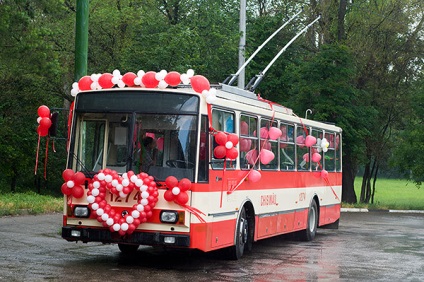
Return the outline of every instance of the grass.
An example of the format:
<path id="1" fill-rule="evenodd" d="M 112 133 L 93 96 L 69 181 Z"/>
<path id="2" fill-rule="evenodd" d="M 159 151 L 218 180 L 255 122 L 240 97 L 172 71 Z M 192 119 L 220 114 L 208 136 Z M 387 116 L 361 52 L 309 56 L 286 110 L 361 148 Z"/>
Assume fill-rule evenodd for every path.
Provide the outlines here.
<path id="1" fill-rule="evenodd" d="M 343 207 L 350 207 L 374 209 L 384 210 L 385 209 L 410 210 L 424 210 L 424 188 L 417 188 L 413 182 L 403 179 L 377 179 L 374 200 L 374 204 L 363 204 L 365 203 L 349 204 L 343 203 Z M 362 178 L 358 177 L 355 180 L 355 192 L 359 201 L 361 189 Z"/>
<path id="2" fill-rule="evenodd" d="M 63 208 L 63 197 L 58 198 L 56 197 L 36 194 L 35 192 L 26 192 L 24 193 L 12 193 L 0 194 L 0 216 L 14 215 L 31 214 L 38 214 L 56 212 L 62 212 Z"/>
<path id="3" fill-rule="evenodd" d="M 349 204 L 343 203 L 343 207 L 347 208 L 352 207 L 358 208 L 381 209 L 424 210 L 424 188 L 418 189 L 413 183 L 406 180 L 388 179 L 378 179 L 376 183 L 376 188 L 374 204 L 365 204 L 361 203 L 353 204 Z M 63 198 L 36 194 L 35 192 L 27 192 L 23 193 L 10 193 L 0 194 L 0 216 L 30 214 L 39 214 L 55 212 L 62 212 L 63 206 Z M 359 200 L 362 178 L 356 178 L 355 183 L 355 192 Z"/>

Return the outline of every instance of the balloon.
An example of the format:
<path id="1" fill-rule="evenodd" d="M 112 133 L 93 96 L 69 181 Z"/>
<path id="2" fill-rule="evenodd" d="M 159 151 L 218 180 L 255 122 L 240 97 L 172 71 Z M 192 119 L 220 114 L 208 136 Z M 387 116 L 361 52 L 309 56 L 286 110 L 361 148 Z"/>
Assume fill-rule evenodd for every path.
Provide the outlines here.
<path id="1" fill-rule="evenodd" d="M 240 126 L 240 131 L 241 135 L 248 135 L 248 126 L 247 122 L 243 121 L 241 121 Z"/>
<path id="2" fill-rule="evenodd" d="M 309 153 L 306 153 L 302 156 L 304 157 L 302 157 L 305 162 L 309 162 Z"/>
<path id="3" fill-rule="evenodd" d="M 262 164 L 266 165 L 270 163 L 275 157 L 274 153 L 271 151 L 266 149 L 262 149 L 260 152 L 260 160 Z"/>
<path id="4" fill-rule="evenodd" d="M 250 139 L 242 138 L 240 140 L 240 151 L 245 152 L 249 151 L 251 147 L 251 141 Z"/>
<path id="5" fill-rule="evenodd" d="M 156 142 L 158 150 L 163 151 L 164 147 L 164 139 L 163 137 L 159 137 Z"/>
<path id="6" fill-rule="evenodd" d="M 313 135 L 308 135 L 305 140 L 305 142 L 304 142 L 307 147 L 311 147 L 316 144 L 317 140 L 316 137 L 312 136 Z"/>
<path id="7" fill-rule="evenodd" d="M 48 135 L 48 128 L 44 128 L 40 126 L 37 127 L 37 132 L 39 136 L 43 137 Z"/>
<path id="8" fill-rule="evenodd" d="M 74 181 L 76 185 L 82 185 L 85 181 L 86 180 L 85 176 L 82 172 L 78 172 L 76 173 L 72 176 L 72 180 Z"/>
<path id="9" fill-rule="evenodd" d="M 268 138 L 269 134 L 269 132 L 267 128 L 266 127 L 262 127 L 261 129 L 260 127 L 260 137 L 264 139 Z"/>
<path id="10" fill-rule="evenodd" d="M 238 152 L 236 148 L 232 147 L 231 149 L 227 149 L 226 154 L 227 158 L 231 159 L 232 160 L 236 159 L 238 156 Z"/>
<path id="11" fill-rule="evenodd" d="M 318 163 L 321 159 L 321 155 L 318 153 L 313 153 L 312 157 L 312 161 Z"/>
<path id="12" fill-rule="evenodd" d="M 226 155 L 226 150 L 228 150 L 224 147 L 226 146 L 220 145 L 221 146 L 217 146 L 214 150 L 214 154 L 215 158 L 220 159 L 224 158 Z"/>
<path id="13" fill-rule="evenodd" d="M 64 195 L 70 196 L 72 193 L 72 189 L 70 189 L 67 185 L 67 183 L 65 183 L 61 186 L 61 190 Z"/>
<path id="14" fill-rule="evenodd" d="M 175 197 L 175 196 L 172 192 L 172 190 L 169 190 L 165 191 L 164 195 L 164 199 L 167 201 L 173 201 Z"/>
<path id="15" fill-rule="evenodd" d="M 253 149 L 248 152 L 247 153 L 245 157 L 249 164 L 254 165 L 256 162 L 258 157 L 258 153 L 256 149 Z"/>
<path id="16" fill-rule="evenodd" d="M 269 132 L 269 138 L 273 140 L 277 140 L 281 135 L 282 137 L 282 132 L 279 128 L 275 127 L 270 127 Z"/>
<path id="17" fill-rule="evenodd" d="M 136 74 L 132 72 L 130 72 L 126 73 L 126 74 L 122 76 L 122 80 L 127 86 L 131 87 L 135 85 L 134 81 L 137 76 Z"/>
<path id="18" fill-rule="evenodd" d="M 143 85 L 147 88 L 154 88 L 158 86 L 159 82 L 155 77 L 156 73 L 157 72 L 152 71 L 148 71 L 142 78 L 142 81 Z"/>
<path id="19" fill-rule="evenodd" d="M 235 134 L 229 134 L 227 137 L 227 141 L 231 141 L 234 147 L 235 146 L 238 144 L 239 140 L 238 136 Z"/>
<path id="20" fill-rule="evenodd" d="M 258 182 L 261 178 L 261 174 L 260 172 L 256 170 L 252 170 L 252 172 L 251 170 L 248 177 L 249 181 L 250 181 L 254 183 L 254 182 Z"/>
<path id="21" fill-rule="evenodd" d="M 301 135 L 297 137 L 296 136 L 296 141 L 297 145 L 300 145 L 298 146 L 303 147 L 305 142 L 305 138 Z"/>
<path id="22" fill-rule="evenodd" d="M 186 191 L 190 189 L 191 188 L 191 184 L 192 184 L 190 180 L 187 178 L 183 178 L 179 183 L 178 187 L 179 187 L 181 191 Z"/>
<path id="23" fill-rule="evenodd" d="M 173 87 L 178 86 L 181 82 L 180 73 L 173 71 L 171 71 L 166 75 L 164 79 L 166 83 Z"/>
<path id="24" fill-rule="evenodd" d="M 41 128 L 48 129 L 49 129 L 52 124 L 52 123 L 51 119 L 47 117 L 43 117 L 40 121 L 40 123 L 39 123 Z"/>
<path id="25" fill-rule="evenodd" d="M 39 107 L 37 111 L 38 115 L 42 118 L 49 118 L 50 116 L 50 110 L 47 106 L 43 105 Z"/>
<path id="26" fill-rule="evenodd" d="M 79 80 L 78 84 L 78 88 L 79 86 L 80 91 L 89 90 L 91 90 L 91 85 L 93 81 L 92 80 L 90 76 L 84 76 Z"/>
<path id="27" fill-rule="evenodd" d="M 321 173 L 321 177 L 323 178 L 327 178 L 328 176 L 328 172 L 326 170 L 322 170 Z"/>
<path id="28" fill-rule="evenodd" d="M 198 93 L 202 93 L 203 90 L 208 90 L 210 89 L 210 85 L 209 81 L 203 76 L 202 75 L 198 75 L 191 77 L 191 79 L 190 79 L 193 90 Z"/>
<path id="29" fill-rule="evenodd" d="M 176 195 L 180 194 L 181 191 L 179 187 L 173 187 L 175 188 L 171 188 L 173 189 L 171 190 L 173 194 L 173 195 L 177 196 Z"/>
<path id="30" fill-rule="evenodd" d="M 178 185 L 178 181 L 176 177 L 172 176 L 168 176 L 165 180 L 165 183 L 168 188 L 172 188 L 177 186 Z"/>
<path id="31" fill-rule="evenodd" d="M 181 205 L 185 205 L 188 201 L 188 196 L 186 192 L 182 192 L 176 196 L 176 202 Z"/>
<path id="32" fill-rule="evenodd" d="M 84 193 L 84 189 L 80 186 L 75 186 L 71 189 L 72 191 L 72 196 L 76 198 L 80 198 L 83 197 Z"/>
<path id="33" fill-rule="evenodd" d="M 74 171 L 71 169 L 66 169 L 62 172 L 62 176 L 65 181 L 67 181 L 71 180 L 74 174 Z"/>
<path id="34" fill-rule="evenodd" d="M 271 150 L 271 143 L 267 140 L 261 140 L 260 144 L 260 148 L 264 149 Z"/>
<path id="35" fill-rule="evenodd" d="M 216 134 L 215 135 L 215 140 L 219 145 L 223 145 L 224 146 L 226 144 L 227 140 L 227 136 L 223 131 L 222 133 L 221 131 Z"/>
<path id="36" fill-rule="evenodd" d="M 234 147 L 233 143 L 231 141 L 227 141 L 225 144 L 225 147 L 228 149 L 230 149 Z"/>

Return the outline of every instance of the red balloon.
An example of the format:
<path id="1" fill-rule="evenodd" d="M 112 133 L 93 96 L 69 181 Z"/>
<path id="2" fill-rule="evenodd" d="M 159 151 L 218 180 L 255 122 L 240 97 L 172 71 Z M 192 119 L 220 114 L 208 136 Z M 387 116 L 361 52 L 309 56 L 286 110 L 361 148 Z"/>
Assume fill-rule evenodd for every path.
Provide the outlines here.
<path id="1" fill-rule="evenodd" d="M 190 180 L 186 178 L 184 178 L 180 180 L 178 187 L 179 187 L 181 191 L 186 191 L 190 189 L 191 188 L 191 184 L 192 184 Z"/>
<path id="2" fill-rule="evenodd" d="M 214 150 L 214 154 L 215 158 L 220 159 L 224 158 L 225 156 L 226 158 L 226 150 L 228 150 L 224 147 L 226 146 L 219 145 L 221 146 L 217 146 Z"/>
<path id="3" fill-rule="evenodd" d="M 231 149 L 227 149 L 226 154 L 227 158 L 231 159 L 232 160 L 236 159 L 238 156 L 238 152 L 236 148 L 232 147 Z"/>
<path id="4" fill-rule="evenodd" d="M 122 78 L 122 80 L 127 86 L 131 87 L 135 85 L 134 80 L 137 76 L 136 74 L 132 72 L 127 72 L 129 73 L 124 74 Z"/>
<path id="5" fill-rule="evenodd" d="M 180 73 L 174 71 L 171 71 L 165 76 L 164 80 L 168 85 L 173 86 L 178 86 L 181 82 L 180 75 L 181 77 Z"/>
<path id="6" fill-rule="evenodd" d="M 215 135 L 215 141 L 220 145 L 226 146 L 225 145 L 227 141 L 227 135 L 223 132 L 221 131 L 216 134 Z"/>
<path id="7" fill-rule="evenodd" d="M 194 75 L 190 80 L 193 90 L 198 93 L 202 93 L 203 90 L 209 90 L 210 88 L 210 84 L 208 80 L 204 76 L 200 75 Z"/>
<path id="8" fill-rule="evenodd" d="M 172 190 L 167 190 L 164 194 L 164 199 L 169 202 L 169 201 L 173 201 L 175 197 L 175 196 L 172 192 Z"/>
<path id="9" fill-rule="evenodd" d="M 41 118 L 39 125 L 40 127 L 45 129 L 49 129 L 52 123 L 50 118 L 46 117 L 42 117 L 44 118 Z"/>
<path id="10" fill-rule="evenodd" d="M 48 135 L 48 128 L 44 128 L 39 125 L 37 128 L 37 132 L 39 136 L 43 137 Z"/>
<path id="11" fill-rule="evenodd" d="M 38 115 L 43 118 L 45 117 L 49 118 L 50 116 L 50 111 L 48 107 L 44 105 L 43 105 L 39 107 L 37 113 L 38 111 Z"/>
<path id="12" fill-rule="evenodd" d="M 239 140 L 238 135 L 234 134 L 229 134 L 227 137 L 227 141 L 231 141 L 233 144 L 233 146 L 236 146 L 238 144 Z"/>
<path id="13" fill-rule="evenodd" d="M 176 177 L 172 176 L 168 176 L 165 181 L 165 183 L 167 187 L 172 189 L 173 188 L 177 186 L 178 186 L 178 179 Z"/>
<path id="14" fill-rule="evenodd" d="M 176 197 L 176 202 L 181 205 L 185 205 L 188 201 L 188 196 L 186 192 L 183 192 L 179 193 Z"/>
<path id="15" fill-rule="evenodd" d="M 157 72 L 151 71 L 150 71 L 146 73 L 145 74 L 142 78 L 142 82 L 145 87 L 148 88 L 154 88 L 158 86 L 159 82 L 155 77 L 156 73 Z"/>
<path id="16" fill-rule="evenodd" d="M 82 172 L 79 172 L 75 173 L 72 177 L 73 182 L 74 180 L 75 185 L 81 185 L 85 182 L 86 178 L 84 174 Z"/>
<path id="17" fill-rule="evenodd" d="M 84 193 L 84 189 L 80 186 L 75 186 L 71 189 L 72 191 L 72 196 L 76 198 L 80 198 L 83 197 Z"/>
<path id="18" fill-rule="evenodd" d="M 98 84 L 104 89 L 111 88 L 115 85 L 114 84 L 112 81 L 113 75 L 109 73 L 105 73 L 101 75 L 98 80 Z"/>
<path id="19" fill-rule="evenodd" d="M 67 183 L 67 181 L 71 180 L 74 174 L 74 171 L 71 169 L 65 169 L 62 173 L 63 180 L 64 179 Z"/>
<path id="20" fill-rule="evenodd" d="M 81 91 L 87 90 L 91 90 L 91 85 L 93 81 L 92 81 L 90 76 L 83 76 L 80 80 L 79 79 L 78 86 Z"/>
<path id="21" fill-rule="evenodd" d="M 61 190 L 64 195 L 68 195 L 68 196 L 72 194 L 72 189 L 68 188 L 67 183 L 65 183 L 61 186 Z"/>

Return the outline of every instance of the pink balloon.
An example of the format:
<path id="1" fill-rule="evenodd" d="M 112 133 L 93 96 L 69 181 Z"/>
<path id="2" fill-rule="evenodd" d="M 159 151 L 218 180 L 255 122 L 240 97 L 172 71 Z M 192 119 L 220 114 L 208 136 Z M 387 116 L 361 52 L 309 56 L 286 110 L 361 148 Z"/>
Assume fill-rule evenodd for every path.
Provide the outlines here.
<path id="1" fill-rule="evenodd" d="M 240 151 L 245 152 L 249 151 L 251 147 L 251 140 L 249 139 L 241 138 L 240 141 Z"/>
<path id="2" fill-rule="evenodd" d="M 267 140 L 261 140 L 260 145 L 262 150 L 263 149 L 271 150 L 271 143 Z"/>
<path id="3" fill-rule="evenodd" d="M 303 147 L 305 142 L 305 138 L 301 135 L 297 137 L 296 136 L 296 141 L 297 145 L 300 145 L 298 146 Z"/>
<path id="4" fill-rule="evenodd" d="M 277 140 L 281 135 L 282 137 L 282 132 L 279 128 L 275 127 L 271 127 L 269 130 L 269 138 L 273 140 Z"/>
<path id="5" fill-rule="evenodd" d="M 164 139 L 163 137 L 159 137 L 157 140 L 157 146 L 158 150 L 163 151 L 164 147 Z"/>
<path id="6" fill-rule="evenodd" d="M 318 163 L 321 159 L 321 155 L 318 153 L 313 153 L 312 157 L 312 161 Z"/>
<path id="7" fill-rule="evenodd" d="M 269 132 L 267 128 L 266 127 L 262 127 L 261 129 L 260 127 L 260 137 L 264 139 L 268 138 L 269 134 Z"/>
<path id="8" fill-rule="evenodd" d="M 210 84 L 208 80 L 204 76 L 200 75 L 194 75 L 190 80 L 193 90 L 198 93 L 202 93 L 203 90 L 209 90 L 210 88 Z"/>
<path id="9" fill-rule="evenodd" d="M 240 126 L 240 131 L 242 135 L 248 135 L 248 126 L 247 122 L 243 121 L 241 121 Z"/>
<path id="10" fill-rule="evenodd" d="M 321 177 L 324 178 L 328 178 L 328 172 L 326 170 L 322 170 L 321 173 Z"/>
<path id="11" fill-rule="evenodd" d="M 260 153 L 260 160 L 262 164 L 266 165 L 270 163 L 275 157 L 274 153 L 271 151 L 266 149 L 262 149 Z"/>
<path id="12" fill-rule="evenodd" d="M 317 141 L 315 137 L 311 135 L 308 135 L 305 140 L 305 144 L 307 147 L 311 147 L 316 144 Z"/>
<path id="13" fill-rule="evenodd" d="M 103 88 L 106 89 L 111 88 L 115 85 L 114 84 L 112 81 L 113 75 L 109 73 L 105 73 L 101 75 L 98 80 L 98 84 Z"/>
<path id="14" fill-rule="evenodd" d="M 305 162 L 309 162 L 309 153 L 306 153 L 302 156 L 304 157 L 302 157 Z"/>
<path id="15" fill-rule="evenodd" d="M 252 170 L 249 174 L 248 179 L 250 180 L 248 181 L 254 182 L 258 182 L 261 178 L 261 174 L 260 172 L 256 170 Z"/>
<path id="16" fill-rule="evenodd" d="M 248 152 L 247 153 L 245 157 L 249 164 L 254 165 L 256 162 L 258 157 L 258 153 L 256 149 L 253 149 Z"/>

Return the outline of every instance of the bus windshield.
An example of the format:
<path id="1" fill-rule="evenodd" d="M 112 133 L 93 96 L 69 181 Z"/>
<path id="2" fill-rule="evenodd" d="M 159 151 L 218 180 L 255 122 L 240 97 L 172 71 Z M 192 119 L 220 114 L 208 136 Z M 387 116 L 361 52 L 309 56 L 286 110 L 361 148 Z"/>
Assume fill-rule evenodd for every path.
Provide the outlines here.
<path id="1" fill-rule="evenodd" d="M 88 108 L 86 101 L 80 98 L 81 104 L 85 106 L 80 108 L 76 107 L 77 123 L 73 151 L 76 169 L 91 174 L 97 173 L 100 169 L 109 168 L 115 170 L 119 173 L 124 173 L 131 170 L 136 173 L 145 172 L 162 182 L 167 176 L 174 175 L 177 179 L 188 178 L 194 182 L 195 163 L 196 165 L 198 116 L 194 110 L 178 112 L 174 107 L 167 110 L 163 108 L 154 113 L 126 112 L 115 113 L 111 110 L 101 113 L 94 104 L 92 109 Z M 107 107 L 112 108 L 113 104 Z M 140 95 L 141 100 L 144 95 Z"/>

